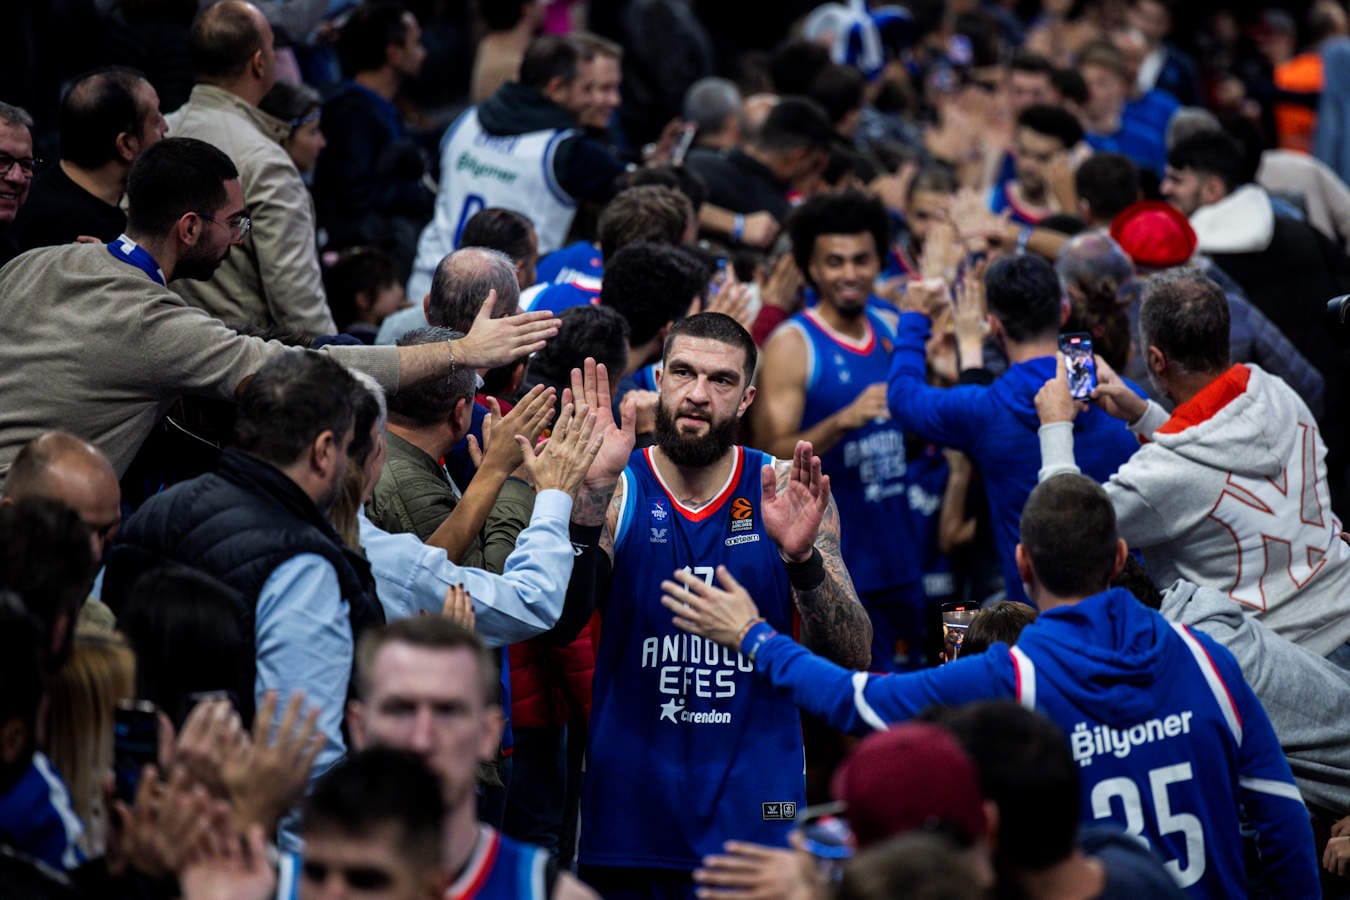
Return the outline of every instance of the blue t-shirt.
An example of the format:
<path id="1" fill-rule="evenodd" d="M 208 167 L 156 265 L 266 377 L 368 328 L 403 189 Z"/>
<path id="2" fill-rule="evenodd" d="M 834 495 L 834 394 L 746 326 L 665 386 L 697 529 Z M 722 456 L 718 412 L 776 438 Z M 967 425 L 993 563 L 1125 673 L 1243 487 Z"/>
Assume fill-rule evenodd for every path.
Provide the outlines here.
<path id="1" fill-rule="evenodd" d="M 782 847 L 804 795 L 803 752 L 799 715 L 789 699 L 754 679 L 752 663 L 737 654 L 675 628 L 671 614 L 661 604 L 661 583 L 682 567 L 712 582 L 717 565 L 725 565 L 755 598 L 762 616 L 790 634 L 794 612 L 785 567 L 762 519 L 761 468 L 772 459 L 760 451 L 735 446 L 735 464 L 726 485 L 711 502 L 694 512 L 680 505 L 662 483 L 651 462 L 652 448 L 636 451 L 623 475 L 623 501 L 615 536 L 612 588 L 604 607 L 594 677 L 588 768 L 582 803 L 581 863 L 594 866 L 695 869 L 705 855 L 719 852 L 728 838 Z"/>
<path id="2" fill-rule="evenodd" d="M 590 242 L 580 241 L 560 248 L 540 259 L 536 268 L 536 283 L 564 283 L 581 276 L 597 279 L 601 277 L 603 269 L 603 258 L 598 247 Z"/>
<path id="3" fill-rule="evenodd" d="M 568 308 L 586 305 L 596 305 L 600 304 L 601 288 L 600 279 L 586 276 L 580 276 L 568 282 L 549 284 L 535 294 L 529 305 L 529 311 L 547 311 L 557 314 Z"/>
<path id="4" fill-rule="evenodd" d="M 858 592 L 869 593 L 917 587 L 922 577 L 917 539 L 909 529 L 904 433 L 892 418 L 872 421 L 852 431 L 821 456 L 823 472 L 829 476 L 841 523 L 841 553 Z M 785 326 L 799 331 L 807 348 L 807 372 L 801 430 L 805 431 L 852 403 L 868 386 L 887 382 L 895 333 L 880 317 L 870 311 L 865 311 L 867 332 L 862 342 L 854 343 L 831 331 L 813 310 L 794 315 Z"/>

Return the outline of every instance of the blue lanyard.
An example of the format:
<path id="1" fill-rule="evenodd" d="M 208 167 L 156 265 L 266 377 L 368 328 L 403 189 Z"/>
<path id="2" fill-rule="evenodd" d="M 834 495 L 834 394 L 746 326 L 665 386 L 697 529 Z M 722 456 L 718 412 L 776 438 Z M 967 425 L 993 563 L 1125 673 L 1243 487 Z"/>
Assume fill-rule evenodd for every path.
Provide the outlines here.
<path id="1" fill-rule="evenodd" d="M 142 270 L 153 280 L 162 286 L 166 286 L 166 280 L 163 271 L 150 253 L 126 235 L 124 233 L 106 246 L 109 252 L 118 260 Z"/>

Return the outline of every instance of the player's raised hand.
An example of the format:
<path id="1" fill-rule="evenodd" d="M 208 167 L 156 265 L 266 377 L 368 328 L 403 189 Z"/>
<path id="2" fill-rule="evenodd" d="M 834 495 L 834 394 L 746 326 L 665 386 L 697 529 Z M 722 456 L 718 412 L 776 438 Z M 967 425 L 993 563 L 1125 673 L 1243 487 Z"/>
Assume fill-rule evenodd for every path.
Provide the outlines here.
<path id="1" fill-rule="evenodd" d="M 616 423 L 613 416 L 611 388 L 606 366 L 589 357 L 584 360 L 583 367 L 572 369 L 570 394 L 574 402 L 588 406 L 594 411 L 596 418 L 594 433 L 600 441 L 600 449 L 586 476 L 585 483 L 590 486 L 611 486 L 622 473 L 634 448 L 635 442 L 636 398 L 626 397 L 620 409 L 620 422 Z"/>
<path id="2" fill-rule="evenodd" d="M 804 562 L 809 559 L 830 499 L 830 478 L 822 474 L 820 458 L 813 455 L 810 442 L 799 441 L 796 446 L 786 482 L 780 487 L 774 466 L 765 466 L 762 470 L 762 511 L 765 531 L 778 544 L 782 558 L 791 562 Z"/>
<path id="3" fill-rule="evenodd" d="M 749 594 L 730 573 L 725 566 L 719 566 L 716 571 L 721 588 L 707 583 L 703 578 L 685 570 L 676 570 L 672 580 L 662 581 L 662 604 L 676 615 L 673 621 L 677 628 L 712 640 L 733 650 L 738 650 L 743 631 L 747 624 L 758 617 L 758 610 Z"/>

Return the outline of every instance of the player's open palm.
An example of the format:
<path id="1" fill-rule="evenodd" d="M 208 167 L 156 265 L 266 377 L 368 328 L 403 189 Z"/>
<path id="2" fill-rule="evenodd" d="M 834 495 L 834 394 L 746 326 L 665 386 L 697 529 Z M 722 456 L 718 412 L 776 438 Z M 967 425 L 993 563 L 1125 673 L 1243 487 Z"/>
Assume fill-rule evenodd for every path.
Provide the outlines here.
<path id="1" fill-rule="evenodd" d="M 766 532 L 777 544 L 783 557 L 793 562 L 803 562 L 810 557 L 822 521 L 830 501 L 829 477 L 822 474 L 820 458 L 814 456 L 810 442 L 799 441 L 796 446 L 786 482 L 780 486 L 774 466 L 765 466 L 762 471 L 763 519 Z"/>
<path id="2" fill-rule="evenodd" d="M 611 390 L 606 366 L 587 357 L 581 369 L 572 369 L 570 396 L 572 401 L 589 407 L 595 412 L 596 420 L 594 434 L 600 440 L 600 448 L 586 476 L 587 485 L 610 485 L 622 474 L 635 445 L 636 397 L 626 397 L 620 409 L 620 422 L 616 423 L 613 416 Z M 564 403 L 569 402 L 565 392 Z"/>

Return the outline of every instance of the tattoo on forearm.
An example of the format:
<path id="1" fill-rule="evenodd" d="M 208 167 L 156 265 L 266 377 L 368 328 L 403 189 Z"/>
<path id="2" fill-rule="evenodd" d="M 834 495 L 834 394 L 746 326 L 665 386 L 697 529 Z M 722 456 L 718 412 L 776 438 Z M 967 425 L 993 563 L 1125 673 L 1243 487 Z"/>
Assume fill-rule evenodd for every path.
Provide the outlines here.
<path id="1" fill-rule="evenodd" d="M 807 591 L 793 589 L 793 598 L 802 619 L 803 644 L 839 665 L 854 669 L 867 669 L 871 660 L 872 625 L 859 600 L 850 576 L 840 554 L 838 512 L 832 499 L 821 524 L 816 546 L 821 553 L 826 575 L 823 581 L 815 588 Z"/>
<path id="2" fill-rule="evenodd" d="M 602 487 L 593 487 L 583 484 L 578 491 L 573 506 L 571 520 L 578 525 L 591 526 L 604 524 L 615 490 L 614 484 Z"/>

